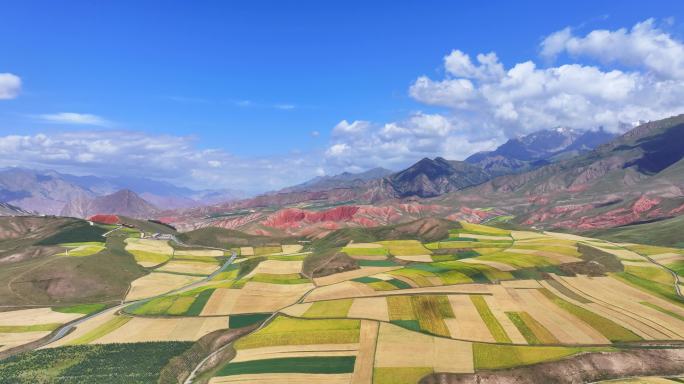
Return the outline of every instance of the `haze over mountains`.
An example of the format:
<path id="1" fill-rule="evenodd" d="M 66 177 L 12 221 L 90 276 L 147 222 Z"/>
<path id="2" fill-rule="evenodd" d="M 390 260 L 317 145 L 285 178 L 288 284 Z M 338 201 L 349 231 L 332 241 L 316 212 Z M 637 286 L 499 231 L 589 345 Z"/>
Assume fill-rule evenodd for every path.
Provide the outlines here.
<path id="1" fill-rule="evenodd" d="M 93 200 L 127 189 L 145 199 L 148 205 L 161 207 L 168 209 L 185 208 L 233 200 L 244 196 L 239 191 L 221 190 L 206 190 L 198 191 L 176 186 L 166 182 L 134 177 L 78 176 L 51 171 L 41 171 L 23 168 L 7 168 L 0 171 L 0 202 L 7 203 L 28 211 L 44 214 L 74 214 L 83 211 L 74 207 L 88 205 Z M 141 216 L 150 212 L 140 211 Z"/>
<path id="2" fill-rule="evenodd" d="M 289 234 L 306 235 L 323 234 L 340 227 L 384 225 L 429 217 L 486 222 L 490 220 L 504 220 L 530 226 L 584 230 L 610 227 L 674 216 L 684 213 L 684 170 L 682 164 L 684 133 L 684 115 L 640 125 L 621 136 L 598 145 L 607 134 L 599 131 L 586 136 L 563 129 L 510 141 L 492 153 L 477 155 L 473 164 L 463 161 L 451 161 L 441 158 L 423 159 L 405 170 L 378 178 L 365 181 L 346 176 L 347 182 L 336 182 L 333 187 L 326 189 L 324 184 L 308 183 L 310 190 L 288 190 L 224 204 L 163 213 L 163 219 L 182 229 L 215 226 L 241 230 L 256 234 L 281 235 Z M 488 157 L 499 157 L 507 160 L 525 162 L 522 168 L 508 168 L 506 174 L 485 170 L 479 163 Z M 505 149 L 519 148 L 511 153 Z"/>
<path id="3" fill-rule="evenodd" d="M 137 183 L 138 190 L 127 189 L 108 194 L 101 194 L 117 181 L 9 169 L 0 174 L 14 176 L 2 178 L 3 195 L 8 203 L 21 207 L 28 205 L 46 207 L 48 213 L 85 217 L 97 214 L 118 214 L 140 218 L 157 218 L 184 229 L 213 226 L 242 230 L 252 234 L 283 235 L 293 234 L 317 236 L 340 227 L 385 225 L 429 216 L 480 221 L 502 218 L 529 226 L 534 225 L 550 228 L 574 228 L 587 230 L 675 216 L 684 212 L 684 177 L 682 140 L 683 115 L 641 125 L 617 138 L 603 131 L 583 132 L 565 128 L 543 131 L 510 140 L 493 151 L 474 154 L 463 161 L 425 158 L 397 173 L 379 167 L 359 174 L 344 173 L 339 175 L 318 177 L 305 183 L 251 198 L 212 203 L 178 205 L 159 203 L 164 187 L 167 199 L 191 199 L 187 190 L 150 181 Z M 18 181 L 10 187 L 9 180 Z"/>

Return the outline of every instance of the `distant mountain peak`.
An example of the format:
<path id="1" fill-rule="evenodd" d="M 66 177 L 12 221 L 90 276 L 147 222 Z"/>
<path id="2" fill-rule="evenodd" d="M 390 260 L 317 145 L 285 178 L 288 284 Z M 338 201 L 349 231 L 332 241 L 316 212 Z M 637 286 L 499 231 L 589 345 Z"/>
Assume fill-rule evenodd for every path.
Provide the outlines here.
<path id="1" fill-rule="evenodd" d="M 615 137 L 602 129 L 583 131 L 564 126 L 560 126 L 553 129 L 542 130 L 509 140 L 494 150 L 476 153 L 464 160 L 471 164 L 478 164 L 494 175 L 500 175 L 529 170 L 541 164 L 546 164 L 555 160 L 576 155 L 581 152 L 591 150 Z"/>
<path id="2" fill-rule="evenodd" d="M 90 199 L 72 200 L 66 205 L 61 214 L 65 216 L 84 217 L 88 217 L 101 214 L 110 215 L 120 215 L 138 218 L 148 218 L 158 211 L 156 207 L 142 198 L 134 192 L 128 189 L 122 189 L 111 194 Z"/>

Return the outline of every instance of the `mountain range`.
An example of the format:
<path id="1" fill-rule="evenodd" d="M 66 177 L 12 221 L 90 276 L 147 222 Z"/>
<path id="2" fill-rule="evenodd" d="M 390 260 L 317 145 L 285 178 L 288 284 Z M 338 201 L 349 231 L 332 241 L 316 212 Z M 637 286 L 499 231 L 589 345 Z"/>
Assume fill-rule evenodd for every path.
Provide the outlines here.
<path id="1" fill-rule="evenodd" d="M 493 151 L 479 152 L 465 159 L 468 163 L 478 165 L 491 175 L 496 176 L 525 171 L 557 161 L 579 155 L 595 148 L 599 145 L 607 142 L 615 136 L 601 129 L 594 131 L 580 131 L 568 128 L 560 127 L 552 130 L 544 130 L 517 138 L 511 139 Z"/>
<path id="2" fill-rule="evenodd" d="M 76 206 L 82 207 L 99 198 L 110 195 L 122 190 L 128 190 L 146 200 L 146 204 L 173 209 L 186 208 L 229 201 L 244 197 L 241 192 L 228 190 L 204 190 L 198 191 L 176 186 L 167 182 L 133 177 L 77 176 L 49 170 L 43 171 L 21 168 L 5 168 L 0 171 L 0 201 L 30 212 L 55 215 L 79 212 Z M 97 202 L 92 206 L 98 206 Z"/>
<path id="3" fill-rule="evenodd" d="M 618 137 L 602 131 L 583 132 L 565 128 L 543 131 L 510 140 L 493 151 L 475 154 L 464 161 L 425 158 L 397 173 L 379 167 L 359 174 L 348 173 L 332 176 L 321 176 L 301 184 L 251 198 L 186 207 L 172 207 L 167 204 L 154 204 L 150 195 L 155 195 L 153 187 L 143 191 L 125 190 L 103 196 L 106 184 L 96 178 L 54 177 L 44 174 L 33 174 L 33 183 L 52 193 L 51 198 L 42 200 L 21 190 L 3 187 L 2 192 L 9 204 L 46 201 L 44 206 L 57 205 L 54 196 L 63 198 L 59 214 L 84 217 L 99 213 L 110 213 L 142 218 L 156 218 L 183 229 L 213 226 L 242 230 L 253 234 L 318 236 L 340 227 L 386 225 L 431 216 L 484 222 L 498 220 L 546 228 L 571 228 L 582 230 L 611 227 L 684 214 L 684 151 L 679 143 L 684 142 L 684 115 L 643 124 Z M 29 186 L 31 178 L 22 173 L 22 186 Z M 495 162 L 518 165 L 492 167 Z M 85 187 L 70 189 L 77 182 Z"/>

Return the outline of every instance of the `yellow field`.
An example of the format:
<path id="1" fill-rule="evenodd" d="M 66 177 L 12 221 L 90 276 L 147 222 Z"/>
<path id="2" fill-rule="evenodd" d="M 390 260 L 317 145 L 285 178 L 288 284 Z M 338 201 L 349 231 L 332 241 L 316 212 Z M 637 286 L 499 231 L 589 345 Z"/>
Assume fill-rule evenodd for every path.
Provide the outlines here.
<path id="1" fill-rule="evenodd" d="M 316 374 L 294 373 L 272 373 L 270 374 L 250 374 L 229 376 L 215 377 L 210 380 L 208 384 L 248 384 L 253 383 L 260 384 L 293 384 L 297 383 L 318 384 L 349 384 L 351 379 L 351 374 Z"/>
<path id="2" fill-rule="evenodd" d="M 472 344 L 468 342 L 438 338 L 420 333 L 412 332 L 400 327 L 385 323 L 380 323 L 376 351 L 375 368 L 388 367 L 394 368 L 411 367 L 430 367 L 432 371 L 440 372 L 469 373 L 474 371 L 472 349 Z"/>
<path id="3" fill-rule="evenodd" d="M 289 261 L 271 260 L 267 260 L 258 264 L 258 266 L 251 272 L 246 277 L 250 277 L 258 273 L 275 274 L 296 274 L 301 272 L 303 261 L 295 261 L 297 260 Z"/>
<path id="4" fill-rule="evenodd" d="M 215 271 L 219 267 L 218 263 L 199 262 L 195 262 L 186 260 L 171 260 L 155 271 L 163 272 L 171 272 L 180 273 L 195 274 L 208 275 Z"/>
<path id="5" fill-rule="evenodd" d="M 215 290 L 202 311 L 202 316 L 221 315 L 237 314 L 242 313 L 274 312 L 291 305 L 298 301 L 305 292 L 313 288 L 313 284 L 275 284 L 256 282 L 249 282 L 241 289 L 228 289 L 220 288 Z"/>
<path id="6" fill-rule="evenodd" d="M 156 296 L 185 286 L 202 279 L 202 277 L 196 276 L 181 275 L 164 273 L 154 272 L 135 280 L 131 283 L 131 288 L 126 297 L 126 301 L 130 301 L 145 298 Z"/>
<path id="7" fill-rule="evenodd" d="M 173 255 L 174 249 L 169 245 L 167 241 L 147 239 L 132 238 L 128 238 L 124 241 L 126 242 L 125 250 L 129 252 L 135 256 L 137 262 L 144 267 L 151 267 L 162 263 L 168 260 Z"/>
<path id="8" fill-rule="evenodd" d="M 400 266 L 396 266 L 392 267 L 362 267 L 359 269 L 343 272 L 323 277 L 315 278 L 314 281 L 318 286 L 324 286 L 346 281 L 356 278 L 361 277 L 369 276 L 380 273 L 387 272 L 393 270 L 400 269 Z"/>
<path id="9" fill-rule="evenodd" d="M 37 332 L 28 332 L 6 333 L 0 333 L 0 351 L 2 351 L 25 344 L 29 343 L 42 338 L 50 334 L 50 331 L 39 331 Z"/>
<path id="10" fill-rule="evenodd" d="M 85 315 L 81 314 L 75 313 L 62 313 L 54 311 L 49 308 L 36 308 L 34 309 L 30 309 L 2 312 L 0 312 L 0 326 L 27 326 L 40 324 L 67 323 Z"/>
<path id="11" fill-rule="evenodd" d="M 135 317 L 119 328 L 93 342 L 95 344 L 124 343 L 158 341 L 194 341 L 207 334 L 216 330 L 228 328 L 228 317 L 217 317 L 199 318 L 195 317 L 177 318 L 149 318 Z"/>
<path id="12" fill-rule="evenodd" d="M 321 344 L 299 345 L 281 345 L 264 347 L 247 349 L 239 349 L 235 357 L 231 362 L 238 362 L 267 359 L 290 357 L 332 356 L 356 356 L 359 344 L 355 343 L 347 344 Z"/>
<path id="13" fill-rule="evenodd" d="M 195 249 L 191 250 L 176 250 L 174 255 L 179 256 L 212 257 L 217 257 L 224 256 L 224 252 L 219 250 L 199 249 Z"/>
<path id="14" fill-rule="evenodd" d="M 282 246 L 282 254 L 291 254 L 298 253 L 302 251 L 303 247 L 301 244 L 295 244 L 287 245 L 289 244 L 285 244 L 283 245 Z"/>

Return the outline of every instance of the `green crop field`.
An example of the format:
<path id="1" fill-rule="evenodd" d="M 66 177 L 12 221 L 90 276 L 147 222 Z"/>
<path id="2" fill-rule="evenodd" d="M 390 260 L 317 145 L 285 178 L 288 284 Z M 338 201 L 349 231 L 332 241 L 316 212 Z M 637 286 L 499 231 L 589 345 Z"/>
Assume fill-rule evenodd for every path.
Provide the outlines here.
<path id="1" fill-rule="evenodd" d="M 541 324 L 533 318 L 526 312 L 507 312 L 506 314 L 512 322 L 518 329 L 529 344 L 556 344 L 560 342 Z"/>
<path id="2" fill-rule="evenodd" d="M 296 319 L 279 316 L 264 328 L 239 340 L 235 344 L 235 349 L 246 349 L 271 346 L 286 345 L 331 344 L 357 343 L 359 339 L 359 332 L 360 322 L 356 320 L 332 320 Z"/>
<path id="3" fill-rule="evenodd" d="M 579 353 L 584 352 L 612 351 L 615 350 L 611 348 L 591 347 L 572 347 L 542 346 L 521 346 L 477 343 L 473 343 L 473 347 L 474 365 L 476 370 L 504 369 L 513 367 L 533 364 L 546 361 L 556 360 Z"/>
<path id="4" fill-rule="evenodd" d="M 612 274 L 617 279 L 635 287 L 669 300 L 680 305 L 684 305 L 684 299 L 677 295 L 673 285 L 666 285 L 650 280 L 641 277 L 627 272 L 621 272 Z"/>
<path id="5" fill-rule="evenodd" d="M 57 312 L 68 313 L 74 313 L 89 314 L 101 311 L 102 310 L 107 307 L 107 304 L 94 303 L 92 304 L 84 304 L 69 306 L 53 307 L 52 310 Z"/>
<path id="6" fill-rule="evenodd" d="M 260 256 L 278 253 L 282 253 L 282 247 L 280 246 L 263 246 L 259 247 L 254 247 L 254 256 Z"/>
<path id="7" fill-rule="evenodd" d="M 376 367 L 373 371 L 373 384 L 413 384 L 418 383 L 421 378 L 433 372 L 432 367 Z"/>
<path id="8" fill-rule="evenodd" d="M 0 325 L 0 333 L 12 333 L 31 332 L 50 331 L 54 330 L 58 328 L 63 324 L 59 323 L 51 323 L 49 324 L 21 325 Z"/>
<path id="9" fill-rule="evenodd" d="M 443 319 L 455 317 L 450 304 L 446 296 L 440 295 L 417 295 L 415 296 L 388 296 L 386 300 L 388 304 L 389 319 L 394 324 L 413 330 L 440 336 L 450 337 L 450 333 Z"/>
<path id="10" fill-rule="evenodd" d="M 378 242 L 389 249 L 390 254 L 397 256 L 427 255 L 432 253 L 429 249 L 425 248 L 419 241 L 415 240 L 394 240 L 390 241 L 382 241 Z"/>
<path id="11" fill-rule="evenodd" d="M 138 250 L 127 250 L 134 256 L 136 261 L 141 262 L 146 262 L 160 264 L 168 261 L 171 257 L 171 255 L 153 252 Z"/>
<path id="12" fill-rule="evenodd" d="M 674 278 L 668 271 L 663 268 L 652 265 L 654 264 L 645 263 L 646 266 L 641 267 L 641 266 L 628 265 L 624 267 L 625 272 L 643 279 L 666 285 L 674 284 Z"/>
<path id="13" fill-rule="evenodd" d="M 272 373 L 306 373 L 325 374 L 350 373 L 354 371 L 355 356 L 323 356 L 319 357 L 297 357 L 269 359 L 229 363 L 219 370 L 216 376 L 227 376 L 245 374 Z"/>
<path id="14" fill-rule="evenodd" d="M 83 335 L 71 341 L 68 345 L 80 345 L 87 344 L 100 338 L 106 335 L 119 328 L 131 320 L 131 317 L 125 316 L 118 316 L 103 324 Z"/>
<path id="15" fill-rule="evenodd" d="M 310 283 L 309 279 L 304 278 L 299 274 L 278 274 L 258 273 L 250 278 L 250 281 L 266 283 L 277 284 L 301 284 Z"/>
<path id="16" fill-rule="evenodd" d="M 267 313 L 256 313 L 254 314 L 245 314 L 229 315 L 229 328 L 240 328 L 252 325 L 264 321 L 271 315 Z"/>
<path id="17" fill-rule="evenodd" d="M 509 343 L 512 342 L 499 322 L 493 314 L 490 309 L 483 297 L 478 295 L 471 295 L 470 298 L 477 310 L 492 335 L 497 342 Z"/>
<path id="18" fill-rule="evenodd" d="M 340 250 L 350 256 L 387 256 L 389 252 L 387 248 L 383 247 L 379 248 L 356 248 L 350 247 L 345 247 Z"/>
<path id="19" fill-rule="evenodd" d="M 322 301 L 313 303 L 309 309 L 303 314 L 303 317 L 312 318 L 345 318 L 352 304 L 353 299 L 339 299 L 341 300 Z"/>

